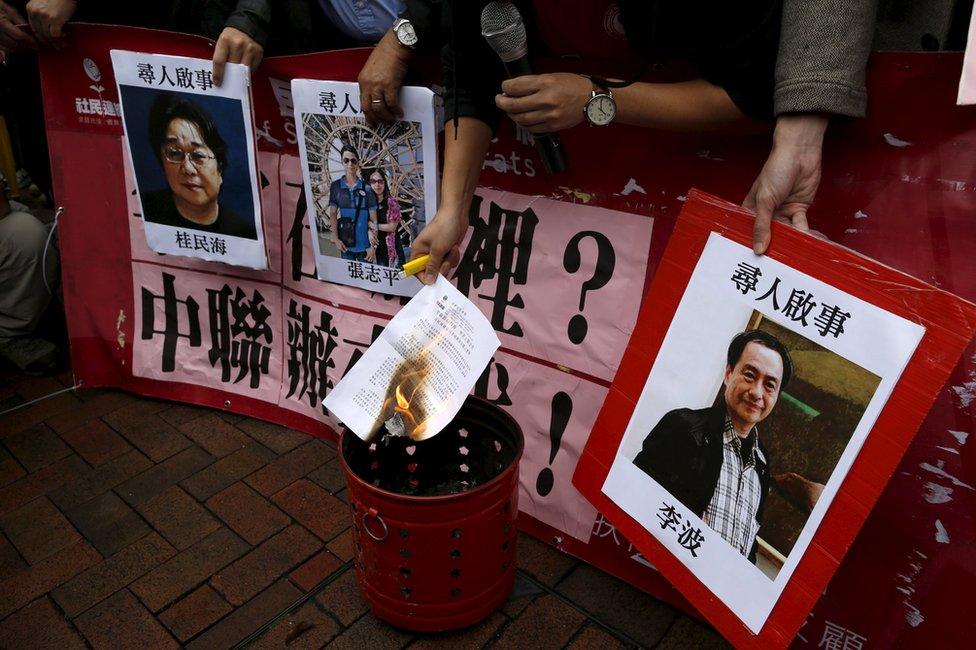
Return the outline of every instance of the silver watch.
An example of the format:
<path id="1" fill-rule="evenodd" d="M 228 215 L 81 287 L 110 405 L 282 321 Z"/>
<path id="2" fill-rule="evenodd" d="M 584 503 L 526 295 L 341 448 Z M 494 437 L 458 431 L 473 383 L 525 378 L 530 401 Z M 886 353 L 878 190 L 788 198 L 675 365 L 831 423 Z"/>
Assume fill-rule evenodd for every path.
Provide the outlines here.
<path id="1" fill-rule="evenodd" d="M 591 97 L 584 106 L 584 115 L 590 124 L 598 126 L 606 126 L 612 121 L 616 113 L 616 103 L 610 90 L 599 86 L 594 83 L 594 88 L 592 91 Z"/>
<path id="2" fill-rule="evenodd" d="M 410 20 L 403 18 L 399 18 L 393 23 L 392 28 L 396 37 L 400 44 L 408 48 L 413 49 L 417 46 L 418 38 L 416 32 Z"/>

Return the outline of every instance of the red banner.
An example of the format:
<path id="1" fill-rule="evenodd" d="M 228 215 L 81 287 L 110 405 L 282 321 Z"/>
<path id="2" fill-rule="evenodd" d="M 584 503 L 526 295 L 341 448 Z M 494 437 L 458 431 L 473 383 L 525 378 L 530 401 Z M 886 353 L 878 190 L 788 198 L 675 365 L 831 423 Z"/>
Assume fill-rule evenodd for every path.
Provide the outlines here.
<path id="1" fill-rule="evenodd" d="M 78 26 L 67 48 L 41 57 L 56 200 L 65 207 L 60 232 L 73 366 L 79 382 L 234 410 L 328 437 L 334 434 L 321 410 L 321 396 L 344 372 L 399 305 L 398 299 L 315 281 L 288 88 L 292 78 L 354 80 L 367 52 L 356 50 L 266 60 L 252 79 L 269 271 L 256 272 L 149 253 L 140 237 L 141 220 L 132 213 L 109 50 L 119 49 L 208 58 L 213 45 L 202 39 L 140 29 Z M 675 135 L 619 126 L 599 130 L 579 127 L 563 135 L 570 170 L 558 177 L 547 177 L 533 148 L 506 121 L 493 142 L 481 177 L 482 191 L 467 260 L 453 280 L 484 309 L 503 339 L 503 347 L 475 389 L 522 419 L 527 441 L 520 502 L 535 504 L 521 519 L 524 530 L 676 604 L 683 601 L 613 527 L 594 511 L 589 535 L 579 533 L 586 517 L 570 511 L 572 468 L 632 331 L 644 279 L 652 276 L 690 186 L 736 201 L 744 196 L 769 151 L 769 136 Z M 871 103 L 867 120 L 833 123 L 825 146 L 824 177 L 810 221 L 833 240 L 964 298 L 976 299 L 976 187 L 972 179 L 976 113 L 953 104 L 962 56 L 950 54 L 887 54 L 874 57 L 869 72 Z M 954 615 L 976 585 L 976 528 L 972 517 L 976 467 L 973 443 L 976 359 L 971 345 L 843 562 L 796 639 L 797 646 L 823 647 L 966 642 L 976 623 Z M 211 332 L 211 316 L 224 314 L 240 289 L 237 309 L 268 307 L 270 371 L 254 378 Z M 170 341 L 175 362 L 208 371 L 200 380 L 167 381 L 161 359 Z M 199 344 L 184 327 L 167 330 L 167 308 L 186 326 L 190 299 L 201 312 Z M 617 263 L 603 285 L 588 284 L 607 249 L 599 235 L 608 241 Z M 589 324 L 580 344 L 570 334 L 570 321 L 580 316 Z M 553 472 L 554 486 L 544 497 L 537 487 L 543 469 Z M 573 204 L 573 217 L 560 225 L 560 204 Z M 533 219 L 539 223 L 535 237 L 520 238 Z M 548 298 L 560 307 L 551 317 L 542 306 Z M 578 268 L 561 260 L 574 247 Z M 310 342 L 327 354 L 308 353 Z"/>

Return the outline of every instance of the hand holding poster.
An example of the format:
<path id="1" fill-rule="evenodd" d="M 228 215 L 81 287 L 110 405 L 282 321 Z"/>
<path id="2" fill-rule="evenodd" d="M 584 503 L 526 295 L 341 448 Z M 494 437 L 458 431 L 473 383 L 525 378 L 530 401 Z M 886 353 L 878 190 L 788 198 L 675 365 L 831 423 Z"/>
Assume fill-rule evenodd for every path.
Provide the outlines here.
<path id="1" fill-rule="evenodd" d="M 318 278 L 394 295 L 412 296 L 422 287 L 418 279 L 399 276 L 397 270 L 409 258 L 412 241 L 426 223 L 426 215 L 433 215 L 437 205 L 437 176 L 433 94 L 428 88 L 404 87 L 399 95 L 404 118 L 391 124 L 368 125 L 358 104 L 360 95 L 357 83 L 295 79 L 291 84 L 307 202 Z"/>
<path id="2" fill-rule="evenodd" d="M 148 246 L 155 251 L 264 270 L 268 267 L 262 226 L 247 65 L 228 64 L 222 85 L 213 84 L 211 60 L 112 50 L 111 54 L 121 103 L 124 129 L 138 193 Z"/>

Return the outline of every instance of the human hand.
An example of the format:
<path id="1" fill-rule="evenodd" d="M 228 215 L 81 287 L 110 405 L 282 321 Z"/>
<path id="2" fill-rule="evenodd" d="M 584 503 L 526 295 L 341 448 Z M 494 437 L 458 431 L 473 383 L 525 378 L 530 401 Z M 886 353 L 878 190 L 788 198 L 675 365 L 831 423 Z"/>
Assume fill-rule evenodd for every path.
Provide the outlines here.
<path id="1" fill-rule="evenodd" d="M 370 246 L 374 247 L 378 245 L 378 237 L 377 230 L 375 225 L 371 223 L 368 231 L 368 235 Z"/>
<path id="2" fill-rule="evenodd" d="M 507 113 L 512 120 L 534 133 L 549 133 L 573 127 L 583 121 L 585 105 L 592 95 L 592 84 L 590 80 L 580 75 L 569 73 L 552 73 L 537 75 L 526 75 L 505 80 L 502 84 L 503 94 L 496 95 L 495 100 L 498 107 Z"/>
<path id="3" fill-rule="evenodd" d="M 367 262 L 375 264 L 376 262 L 376 253 L 375 244 L 371 244 L 371 246 L 367 249 L 365 258 Z"/>
<path id="4" fill-rule="evenodd" d="M 368 124 L 393 122 L 403 116 L 403 112 L 398 103 L 398 94 L 406 74 L 411 54 L 410 50 L 398 42 L 391 28 L 386 33 L 373 50 L 358 77 L 361 107 Z"/>
<path id="5" fill-rule="evenodd" d="M 29 23 L 14 7 L 0 0 L 0 59 L 5 59 L 6 54 L 28 48 L 34 48 L 38 45 L 36 39 L 16 26 Z"/>
<path id="6" fill-rule="evenodd" d="M 742 205 L 756 214 L 753 237 L 753 249 L 756 254 L 764 254 L 770 242 L 770 224 L 773 219 L 790 224 L 801 230 L 808 231 L 807 212 L 815 197 L 821 177 L 822 142 L 829 121 L 825 115 L 798 114 L 780 116 L 775 127 L 772 150 L 763 168 Z"/>
<path id="7" fill-rule="evenodd" d="M 30 0 L 25 7 L 29 21 L 35 36 L 41 44 L 61 48 L 63 44 L 63 28 L 73 15 L 76 9 L 76 0 Z"/>
<path id="8" fill-rule="evenodd" d="M 335 237 L 331 240 L 338 250 L 340 254 L 345 253 L 347 249 L 346 245 L 342 241 Z"/>
<path id="9" fill-rule="evenodd" d="M 824 485 L 810 480 L 794 472 L 787 472 L 772 476 L 776 486 L 793 505 L 808 512 L 814 508 L 824 489 Z"/>
<path id="10" fill-rule="evenodd" d="M 443 209 L 438 209 L 435 216 L 418 235 L 411 247 L 411 260 L 426 254 L 430 255 L 425 274 L 416 276 L 427 285 L 435 282 L 438 273 L 446 275 L 460 260 L 459 245 L 468 229 L 469 221 L 466 212 Z"/>
<path id="11" fill-rule="evenodd" d="M 241 63 L 249 66 L 252 72 L 257 68 L 263 57 L 264 48 L 249 35 L 233 27 L 225 27 L 221 33 L 215 46 L 213 61 L 213 80 L 215 85 L 219 86 L 222 82 L 226 63 Z"/>

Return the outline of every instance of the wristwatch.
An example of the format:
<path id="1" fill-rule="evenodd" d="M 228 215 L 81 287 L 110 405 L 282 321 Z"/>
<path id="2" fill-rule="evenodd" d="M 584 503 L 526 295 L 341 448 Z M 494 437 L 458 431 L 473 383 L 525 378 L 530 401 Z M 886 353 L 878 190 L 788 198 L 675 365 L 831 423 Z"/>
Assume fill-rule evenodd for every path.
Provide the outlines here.
<path id="1" fill-rule="evenodd" d="M 610 90 L 597 84 L 594 81 L 591 97 L 586 103 L 584 107 L 584 115 L 590 124 L 598 126 L 606 126 L 614 119 L 616 112 L 616 103 Z"/>
<path id="2" fill-rule="evenodd" d="M 419 41 L 413 25 L 409 19 L 403 18 L 399 18 L 393 23 L 392 28 L 396 37 L 400 44 L 410 49 L 414 49 Z"/>

